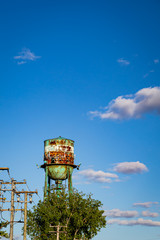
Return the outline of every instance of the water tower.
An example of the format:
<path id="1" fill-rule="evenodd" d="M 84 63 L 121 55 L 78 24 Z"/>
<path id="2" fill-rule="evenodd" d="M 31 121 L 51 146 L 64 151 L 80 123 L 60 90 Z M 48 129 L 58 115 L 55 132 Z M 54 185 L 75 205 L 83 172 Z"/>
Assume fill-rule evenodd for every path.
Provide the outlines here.
<path id="1" fill-rule="evenodd" d="M 79 168 L 79 166 L 75 165 L 74 164 L 74 141 L 66 138 L 59 137 L 57 138 L 49 139 L 44 141 L 44 164 L 40 167 L 45 169 L 45 183 L 44 196 L 46 196 L 50 187 L 51 179 L 55 181 L 56 185 L 56 190 L 59 191 L 62 189 L 62 181 L 68 179 L 68 190 L 70 194 L 72 191 L 72 173 L 74 168 Z"/>

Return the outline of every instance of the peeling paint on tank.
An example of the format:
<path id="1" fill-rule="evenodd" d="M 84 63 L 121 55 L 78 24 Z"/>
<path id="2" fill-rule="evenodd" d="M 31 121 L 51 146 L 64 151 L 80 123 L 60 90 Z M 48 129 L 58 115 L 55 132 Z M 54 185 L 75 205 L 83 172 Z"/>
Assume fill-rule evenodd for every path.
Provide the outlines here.
<path id="1" fill-rule="evenodd" d="M 74 164 L 74 141 L 60 137 L 58 138 L 51 139 L 44 141 L 44 161 L 49 164 L 53 163 L 56 164 Z"/>

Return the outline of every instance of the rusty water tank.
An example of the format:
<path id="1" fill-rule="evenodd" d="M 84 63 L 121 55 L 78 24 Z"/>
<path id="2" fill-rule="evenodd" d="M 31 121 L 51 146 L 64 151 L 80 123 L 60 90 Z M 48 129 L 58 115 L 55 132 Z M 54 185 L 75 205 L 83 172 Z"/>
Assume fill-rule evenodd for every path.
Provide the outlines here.
<path id="1" fill-rule="evenodd" d="M 61 137 L 45 140 L 44 143 L 44 163 L 43 167 L 47 168 L 49 177 L 54 180 L 64 180 L 68 178 L 69 174 L 72 174 L 73 170 L 73 169 L 77 167 L 78 166 L 74 165 L 74 141 L 69 139 L 64 138 L 60 136 Z"/>

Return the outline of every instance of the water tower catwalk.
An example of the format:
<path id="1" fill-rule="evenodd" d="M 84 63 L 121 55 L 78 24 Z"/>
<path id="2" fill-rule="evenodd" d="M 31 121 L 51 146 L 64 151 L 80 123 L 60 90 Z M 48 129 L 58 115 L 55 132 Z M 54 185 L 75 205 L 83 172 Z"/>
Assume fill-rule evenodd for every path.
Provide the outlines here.
<path id="1" fill-rule="evenodd" d="M 62 181 L 68 179 L 68 190 L 70 194 L 72 191 L 72 173 L 74 168 L 78 168 L 80 166 L 74 165 L 74 141 L 66 138 L 59 137 L 57 138 L 49 139 L 44 141 L 44 164 L 40 166 L 45 169 L 45 183 L 44 196 L 46 196 L 50 187 L 51 179 L 55 180 L 56 186 L 56 191 L 60 191 L 62 187 Z"/>

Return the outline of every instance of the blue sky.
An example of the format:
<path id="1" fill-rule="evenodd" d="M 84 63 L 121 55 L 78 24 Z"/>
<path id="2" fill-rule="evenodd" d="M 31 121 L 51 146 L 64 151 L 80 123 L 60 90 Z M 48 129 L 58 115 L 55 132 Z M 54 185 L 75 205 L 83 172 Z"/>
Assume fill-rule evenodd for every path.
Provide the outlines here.
<path id="1" fill-rule="evenodd" d="M 30 190 L 38 189 L 40 198 L 43 198 L 44 173 L 42 169 L 37 169 L 36 164 L 40 165 L 43 161 L 43 140 L 60 136 L 75 140 L 75 164 L 82 163 L 80 171 L 75 170 L 73 182 L 75 187 L 87 193 L 92 192 L 94 197 L 102 201 L 105 212 L 107 216 L 108 224 L 94 239 L 99 240 L 105 239 L 116 240 L 154 240 L 159 239 L 160 233 L 159 184 L 160 180 L 159 167 L 160 152 L 159 148 L 160 140 L 160 38 L 160 19 L 159 14 L 160 2 L 156 0 L 152 1 L 57 1 L 14 1 L 8 0 L 0 3 L 0 24 L 1 38 L 0 50 L 1 54 L 0 63 L 1 67 L 0 74 L 1 86 L 0 91 L 1 127 L 0 150 L 1 167 L 9 167 L 11 176 L 18 180 L 26 179 Z M 21 224 L 15 224 L 15 236 L 20 240 Z M 7 173 L 3 172 L 0 178 L 7 179 Z M 36 203 L 40 199 L 35 195 L 34 200 Z M 8 217 L 7 213 L 4 217 Z"/>

